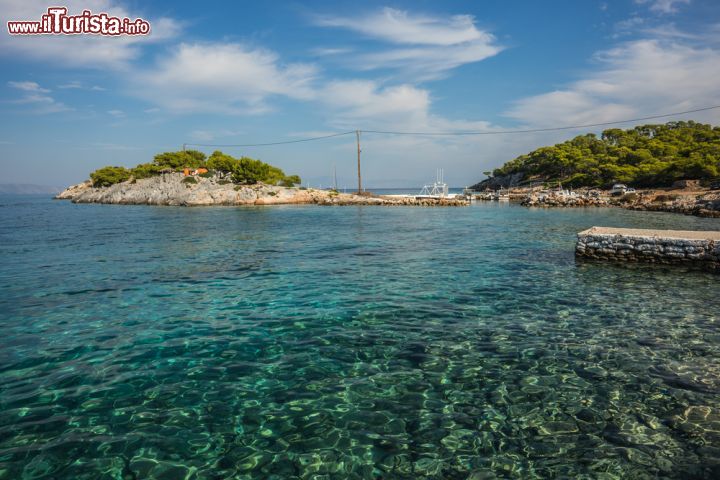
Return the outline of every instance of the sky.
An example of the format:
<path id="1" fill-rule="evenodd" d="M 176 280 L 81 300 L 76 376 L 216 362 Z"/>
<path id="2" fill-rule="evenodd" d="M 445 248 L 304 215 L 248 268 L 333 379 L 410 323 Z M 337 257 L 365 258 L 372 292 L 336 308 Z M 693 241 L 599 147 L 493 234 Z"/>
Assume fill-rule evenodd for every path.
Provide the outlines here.
<path id="1" fill-rule="evenodd" d="M 249 144 L 301 139 L 360 129 L 423 132 L 496 131 L 609 122 L 720 105 L 720 4 L 718 0 L 398 1 L 318 1 L 310 2 L 70 0 L 64 3 L 72 15 L 88 10 L 150 21 L 151 35 L 108 37 L 93 35 L 10 36 L 5 25 L 8 20 L 38 20 L 51 4 L 34 0 L 0 0 L 3 31 L 0 35 L 0 182 L 63 186 L 84 181 L 92 170 L 107 165 L 131 166 L 150 161 L 155 153 L 181 149 L 183 144 Z M 483 173 L 539 146 L 557 143 L 598 128 L 585 128 L 558 132 L 442 137 L 361 134 L 364 187 L 418 187 L 434 180 L 436 169 L 442 168 L 451 186 L 467 186 L 484 178 Z M 261 147 L 196 147 L 208 154 L 217 149 L 233 155 L 258 158 L 301 176 L 307 186 L 329 186 L 335 168 L 340 188 L 356 186 L 356 148 L 354 134 L 319 141 Z M 719 125 L 719 109 L 656 121 L 691 119 Z"/>

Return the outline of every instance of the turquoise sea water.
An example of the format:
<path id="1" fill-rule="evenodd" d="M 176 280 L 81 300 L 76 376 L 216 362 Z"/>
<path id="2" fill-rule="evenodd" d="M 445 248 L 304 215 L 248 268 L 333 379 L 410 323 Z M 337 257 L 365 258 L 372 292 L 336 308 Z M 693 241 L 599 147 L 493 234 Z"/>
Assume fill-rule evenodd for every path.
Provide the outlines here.
<path id="1" fill-rule="evenodd" d="M 573 255 L 575 233 L 592 225 L 720 230 L 720 220 L 609 209 L 545 210 L 493 203 L 463 208 L 333 207 L 197 208 L 79 205 L 36 197 L 1 197 L 0 214 L 0 479 L 445 478 L 711 478 L 720 476 L 720 304 L 717 275 L 666 267 L 622 266 L 577 262 Z"/>

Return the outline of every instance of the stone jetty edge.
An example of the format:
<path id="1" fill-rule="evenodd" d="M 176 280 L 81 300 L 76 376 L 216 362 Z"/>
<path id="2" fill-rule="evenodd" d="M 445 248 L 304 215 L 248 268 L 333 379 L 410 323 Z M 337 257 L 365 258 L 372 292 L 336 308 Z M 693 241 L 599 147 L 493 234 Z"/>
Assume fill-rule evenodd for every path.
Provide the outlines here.
<path id="1" fill-rule="evenodd" d="M 633 229 L 602 227 L 593 227 L 578 233 L 575 252 L 578 257 L 623 262 L 639 262 L 695 266 L 714 271 L 720 272 L 720 231 L 686 231 Z"/>

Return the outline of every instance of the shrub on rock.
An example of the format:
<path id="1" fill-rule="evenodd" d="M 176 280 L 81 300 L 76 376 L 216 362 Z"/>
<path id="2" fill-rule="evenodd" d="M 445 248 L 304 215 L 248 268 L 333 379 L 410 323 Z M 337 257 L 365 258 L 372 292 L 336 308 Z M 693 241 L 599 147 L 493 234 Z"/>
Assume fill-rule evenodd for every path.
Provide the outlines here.
<path id="1" fill-rule="evenodd" d="M 90 174 L 90 179 L 91 177 L 93 187 L 106 187 L 118 183 L 126 181 L 131 177 L 131 171 L 123 167 L 111 166 L 107 166 L 97 170 Z"/>

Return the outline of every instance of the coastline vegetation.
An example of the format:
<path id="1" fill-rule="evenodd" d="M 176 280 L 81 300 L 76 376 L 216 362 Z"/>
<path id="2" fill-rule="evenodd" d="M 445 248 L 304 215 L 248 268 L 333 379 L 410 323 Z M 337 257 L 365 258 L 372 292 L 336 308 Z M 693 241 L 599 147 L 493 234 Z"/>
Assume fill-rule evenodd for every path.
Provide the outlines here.
<path id="1" fill-rule="evenodd" d="M 119 166 L 105 166 L 89 174 L 94 187 L 105 187 L 122 182 L 153 177 L 165 172 L 180 172 L 187 168 L 192 169 L 205 168 L 209 171 L 198 175 L 204 178 L 209 178 L 219 173 L 225 178 L 224 182 L 230 182 L 238 184 L 255 184 L 260 182 L 272 185 L 294 186 L 301 183 L 300 177 L 296 175 L 286 175 L 282 169 L 252 158 L 246 157 L 236 158 L 219 151 L 215 151 L 208 157 L 202 152 L 194 150 L 173 152 L 166 152 L 155 155 L 153 162 L 140 164 L 130 169 Z"/>
<path id="2" fill-rule="evenodd" d="M 603 131 L 600 138 L 593 134 L 581 135 L 562 143 L 538 149 L 518 157 L 492 172 L 493 177 L 499 177 L 520 174 L 524 182 L 535 180 L 550 182 L 558 181 L 577 187 L 605 187 L 617 182 L 639 187 L 655 187 L 668 186 L 677 180 L 690 179 L 709 180 L 720 176 L 720 127 L 688 121 L 654 125 L 645 125 L 626 130 L 614 128 Z"/>

